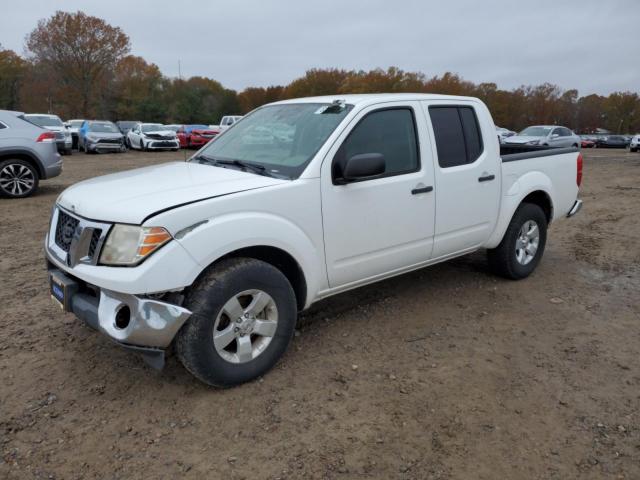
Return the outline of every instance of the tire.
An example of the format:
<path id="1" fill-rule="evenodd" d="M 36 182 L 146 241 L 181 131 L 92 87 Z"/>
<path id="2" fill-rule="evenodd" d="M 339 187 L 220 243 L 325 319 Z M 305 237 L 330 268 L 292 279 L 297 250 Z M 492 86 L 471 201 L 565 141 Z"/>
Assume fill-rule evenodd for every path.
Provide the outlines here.
<path id="1" fill-rule="evenodd" d="M 535 270 L 544 252 L 546 244 L 548 222 L 544 211 L 537 205 L 529 203 L 523 203 L 518 208 L 512 218 L 501 242 L 497 247 L 487 251 L 489 265 L 493 272 L 503 277 L 515 280 L 526 278 Z M 532 233 L 527 237 L 527 247 L 518 249 L 516 247 L 526 243 L 516 243 L 525 239 L 521 236 L 525 230 Z M 533 225 L 529 222 L 534 222 L 537 227 L 537 244 L 532 240 L 536 236 L 529 227 Z M 532 251 L 535 243 L 535 252 Z"/>
<path id="2" fill-rule="evenodd" d="M 146 151 L 146 149 L 144 143 L 142 139 L 140 139 L 140 150 L 142 151 Z"/>
<path id="3" fill-rule="evenodd" d="M 67 155 L 71 156 L 73 152 L 72 148 L 70 148 L 66 150 L 65 153 Z"/>
<path id="4" fill-rule="evenodd" d="M 35 167 L 25 160 L 17 159 L 10 159 L 0 162 L 0 196 L 12 198 L 22 198 L 30 196 L 37 190 L 39 183 L 39 175 Z"/>
<path id="5" fill-rule="evenodd" d="M 579 148 L 579 147 L 577 144 L 573 144 L 572 147 L 575 148 Z"/>
<path id="6" fill-rule="evenodd" d="M 175 340 L 176 354 L 186 369 L 205 384 L 218 387 L 231 387 L 257 378 L 272 368 L 285 352 L 293 336 L 297 318 L 297 305 L 294 292 L 289 282 L 282 272 L 266 262 L 249 258 L 231 258 L 220 262 L 204 273 L 196 282 L 187 295 L 184 306 L 192 311 L 192 315 L 182 327 Z M 251 312 L 251 307 L 258 298 L 269 302 L 263 310 Z M 258 318 L 252 331 L 251 318 L 239 317 L 238 312 L 257 313 Z M 271 334 L 263 336 L 258 334 L 257 322 L 261 320 L 265 333 Z M 214 332 L 229 332 L 220 336 L 217 348 L 214 340 Z M 235 302 L 236 309 L 228 307 L 234 305 L 233 298 L 239 298 L 241 302 Z M 246 292 L 254 292 L 248 295 L 238 295 Z M 238 351 L 242 342 L 243 352 Z M 226 314 L 234 309 L 236 313 Z M 273 324 L 274 310 L 276 320 Z"/>

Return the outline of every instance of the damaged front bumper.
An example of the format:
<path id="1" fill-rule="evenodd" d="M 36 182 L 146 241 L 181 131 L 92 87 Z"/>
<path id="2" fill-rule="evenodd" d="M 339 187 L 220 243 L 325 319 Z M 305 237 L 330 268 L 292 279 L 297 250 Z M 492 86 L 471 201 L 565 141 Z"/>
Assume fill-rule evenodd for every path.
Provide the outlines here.
<path id="1" fill-rule="evenodd" d="M 115 292 L 88 285 L 56 268 L 50 268 L 49 272 L 52 298 L 66 311 L 71 312 L 94 329 L 98 330 L 123 347 L 141 354 L 146 363 L 159 370 L 164 366 L 165 350 L 171 343 L 179 330 L 191 315 L 190 311 L 177 305 L 150 298 Z"/>

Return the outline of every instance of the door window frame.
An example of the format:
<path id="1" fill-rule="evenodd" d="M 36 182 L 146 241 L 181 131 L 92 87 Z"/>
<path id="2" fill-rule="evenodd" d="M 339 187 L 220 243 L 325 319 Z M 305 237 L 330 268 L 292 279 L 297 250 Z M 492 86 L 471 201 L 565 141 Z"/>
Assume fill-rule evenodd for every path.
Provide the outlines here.
<path id="1" fill-rule="evenodd" d="M 433 143 L 435 151 L 435 158 L 434 165 L 437 165 L 439 169 L 444 170 L 474 165 L 476 163 L 480 160 L 485 152 L 485 142 L 483 136 L 483 130 L 481 129 L 476 108 L 471 104 L 465 104 L 433 103 L 431 104 L 427 104 L 427 109 L 426 116 L 433 135 Z M 465 152 L 465 157 L 468 158 L 467 143 L 467 139 L 464 130 L 464 124 L 460 112 L 460 108 L 469 108 L 473 113 L 475 125 L 477 130 L 481 148 L 476 158 L 471 162 L 443 167 L 440 163 L 440 158 L 437 149 L 437 141 L 436 134 L 430 113 L 431 109 L 444 108 L 456 108 L 460 122 L 462 133 L 462 138 L 464 142 Z"/>
<path id="2" fill-rule="evenodd" d="M 417 164 L 414 169 L 397 172 L 384 173 L 373 178 L 367 178 L 351 181 L 348 183 L 358 183 L 414 173 L 419 172 L 422 168 L 419 134 L 415 110 L 413 106 L 407 105 L 398 105 L 376 108 L 365 113 L 356 123 L 352 128 L 336 150 L 331 161 L 331 165 L 330 172 L 333 185 L 342 185 L 334 175 L 334 166 L 338 161 L 338 157 L 343 146 L 349 139 L 353 133 L 364 120 L 369 116 L 376 113 L 393 110 L 407 110 L 410 112 L 414 130 L 414 137 L 416 149 L 416 154 Z M 369 153 L 376 153 L 374 152 L 366 152 Z"/>

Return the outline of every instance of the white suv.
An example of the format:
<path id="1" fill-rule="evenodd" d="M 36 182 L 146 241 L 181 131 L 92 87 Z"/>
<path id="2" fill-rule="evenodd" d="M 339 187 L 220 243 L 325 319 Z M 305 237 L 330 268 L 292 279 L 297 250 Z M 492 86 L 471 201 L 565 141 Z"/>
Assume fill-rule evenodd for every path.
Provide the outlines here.
<path id="1" fill-rule="evenodd" d="M 636 135 L 631 139 L 630 146 L 630 151 L 633 152 L 637 152 L 640 148 L 640 135 Z"/>

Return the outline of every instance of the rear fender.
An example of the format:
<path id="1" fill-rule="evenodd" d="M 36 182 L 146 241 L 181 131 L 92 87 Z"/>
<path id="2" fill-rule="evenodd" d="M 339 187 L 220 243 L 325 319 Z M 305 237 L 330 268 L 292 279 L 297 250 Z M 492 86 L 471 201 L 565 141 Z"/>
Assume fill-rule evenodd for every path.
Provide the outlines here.
<path id="1" fill-rule="evenodd" d="M 539 171 L 532 171 L 523 175 L 510 185 L 504 185 L 506 192 L 502 197 L 500 211 L 497 223 L 493 233 L 485 245 L 486 248 L 494 248 L 499 245 L 515 212 L 525 198 L 529 195 L 534 192 L 540 191 L 546 194 L 551 205 L 551 213 L 554 210 L 553 205 L 554 192 L 551 180 L 547 175 Z"/>

